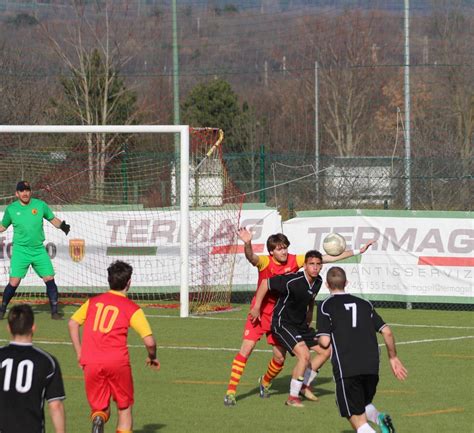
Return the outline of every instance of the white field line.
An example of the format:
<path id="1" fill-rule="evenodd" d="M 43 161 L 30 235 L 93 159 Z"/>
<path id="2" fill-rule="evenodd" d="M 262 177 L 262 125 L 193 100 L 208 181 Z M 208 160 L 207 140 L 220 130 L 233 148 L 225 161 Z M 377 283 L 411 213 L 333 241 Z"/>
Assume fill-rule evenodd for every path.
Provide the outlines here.
<path id="1" fill-rule="evenodd" d="M 428 325 L 403 324 L 395 323 L 387 323 L 391 326 L 396 327 L 426 328 L 449 329 L 465 329 L 470 330 L 474 329 L 474 326 L 462 326 Z M 185 320 L 191 320 L 195 319 L 200 320 L 207 320 L 230 321 L 236 321 L 243 322 L 247 319 L 243 318 L 233 318 L 205 316 L 190 316 Z M 146 314 L 146 318 L 155 318 L 178 319 L 182 319 L 178 316 L 174 315 L 166 315 Z M 69 314 L 73 314 L 72 312 L 68 313 Z"/>
<path id="2" fill-rule="evenodd" d="M 474 329 L 474 326 L 455 326 L 435 325 L 424 325 L 404 324 L 391 323 L 388 325 L 393 326 L 403 327 L 418 328 L 431 328 L 450 329 Z"/>
<path id="3" fill-rule="evenodd" d="M 186 346 L 157 346 L 158 349 L 175 350 L 211 351 L 219 352 L 222 351 L 227 351 L 236 352 L 240 349 L 236 348 L 212 347 Z M 474 335 L 472 336 L 464 336 L 448 338 L 433 339 L 417 340 L 401 342 L 397 341 L 397 345 L 419 344 L 424 343 L 438 342 L 453 341 L 467 339 L 474 339 Z M 57 341 L 39 340 L 34 340 L 34 344 L 55 345 L 65 345 L 69 346 L 73 343 L 65 341 Z M 254 349 L 254 352 L 270 353 L 273 351 L 269 349 Z M 128 345 L 129 348 L 143 348 L 143 345 Z M 11 340 L 4 339 L 0 339 L 0 342 L 8 342 Z M 386 346 L 383 344 L 379 344 L 380 347 Z"/>
<path id="4" fill-rule="evenodd" d="M 474 326 L 465 326 L 431 325 L 424 325 L 406 324 L 392 323 L 388 323 L 390 326 L 395 327 L 427 328 L 448 329 L 465 329 L 470 330 L 474 329 Z M 219 317 L 197 316 L 191 316 L 185 319 L 217 320 L 228 321 L 239 321 L 243 322 L 247 319 L 243 318 L 231 318 Z M 180 319 L 180 316 L 168 315 L 153 315 L 147 314 L 146 317 L 149 318 L 165 318 Z"/>

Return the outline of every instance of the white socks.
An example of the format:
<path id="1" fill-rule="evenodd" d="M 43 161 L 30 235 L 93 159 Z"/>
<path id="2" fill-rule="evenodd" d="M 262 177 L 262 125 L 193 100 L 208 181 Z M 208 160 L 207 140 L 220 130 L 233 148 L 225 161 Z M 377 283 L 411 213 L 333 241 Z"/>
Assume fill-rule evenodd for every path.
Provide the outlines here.
<path id="1" fill-rule="evenodd" d="M 290 396 L 294 397 L 298 397 L 302 387 L 303 383 L 303 377 L 301 377 L 297 379 L 293 379 L 292 377 L 290 384 Z"/>
<path id="2" fill-rule="evenodd" d="M 374 423 L 378 424 L 378 418 L 379 412 L 373 404 L 371 403 L 365 407 L 365 412 L 368 420 Z"/>
<path id="3" fill-rule="evenodd" d="M 318 372 L 311 369 L 312 368 L 307 368 L 305 371 L 304 375 L 304 379 L 303 384 L 307 386 L 309 386 L 316 377 L 318 373 Z"/>
<path id="4" fill-rule="evenodd" d="M 357 429 L 357 433 L 376 433 L 376 431 L 367 423 L 365 423 Z"/>

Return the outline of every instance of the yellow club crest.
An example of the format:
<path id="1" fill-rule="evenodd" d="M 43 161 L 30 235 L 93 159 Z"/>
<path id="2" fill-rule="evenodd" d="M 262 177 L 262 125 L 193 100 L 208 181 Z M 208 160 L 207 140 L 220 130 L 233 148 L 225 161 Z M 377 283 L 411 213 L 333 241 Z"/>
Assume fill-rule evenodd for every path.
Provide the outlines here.
<path id="1" fill-rule="evenodd" d="M 85 240 L 81 239 L 70 239 L 69 244 L 69 252 L 71 259 L 75 262 L 79 262 L 84 258 L 85 254 Z"/>

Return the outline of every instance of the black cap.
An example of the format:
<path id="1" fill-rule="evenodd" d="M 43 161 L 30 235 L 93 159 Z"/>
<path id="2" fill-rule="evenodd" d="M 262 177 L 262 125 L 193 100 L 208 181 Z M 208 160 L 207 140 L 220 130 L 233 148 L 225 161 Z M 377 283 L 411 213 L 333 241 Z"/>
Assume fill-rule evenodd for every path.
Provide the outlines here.
<path id="1" fill-rule="evenodd" d="M 29 182 L 25 181 L 21 181 L 17 183 L 16 187 L 16 191 L 20 191 L 29 190 L 31 191 L 31 187 Z"/>

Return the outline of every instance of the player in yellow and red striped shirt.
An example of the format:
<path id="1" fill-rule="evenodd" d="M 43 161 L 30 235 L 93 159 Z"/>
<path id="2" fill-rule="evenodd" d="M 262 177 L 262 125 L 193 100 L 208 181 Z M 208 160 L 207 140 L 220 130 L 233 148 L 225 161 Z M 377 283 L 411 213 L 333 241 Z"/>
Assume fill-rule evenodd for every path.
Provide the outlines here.
<path id="1" fill-rule="evenodd" d="M 141 308 L 125 296 L 130 287 L 133 268 L 127 263 L 117 260 L 108 267 L 109 292 L 94 297 L 85 302 L 74 314 L 69 322 L 69 333 L 80 364 L 84 372 L 86 394 L 92 413 L 93 433 L 103 433 L 105 424 L 110 414 L 110 398 L 112 397 L 116 403 L 118 411 L 117 433 L 130 433 L 132 429 L 132 408 L 134 401 L 134 392 L 132 375 L 127 344 L 128 328 L 132 327 L 142 338 L 148 353 L 146 364 L 157 371 L 161 367 L 156 355 L 156 344 L 149 324 Z M 79 329 L 83 326 L 82 342 Z"/>

